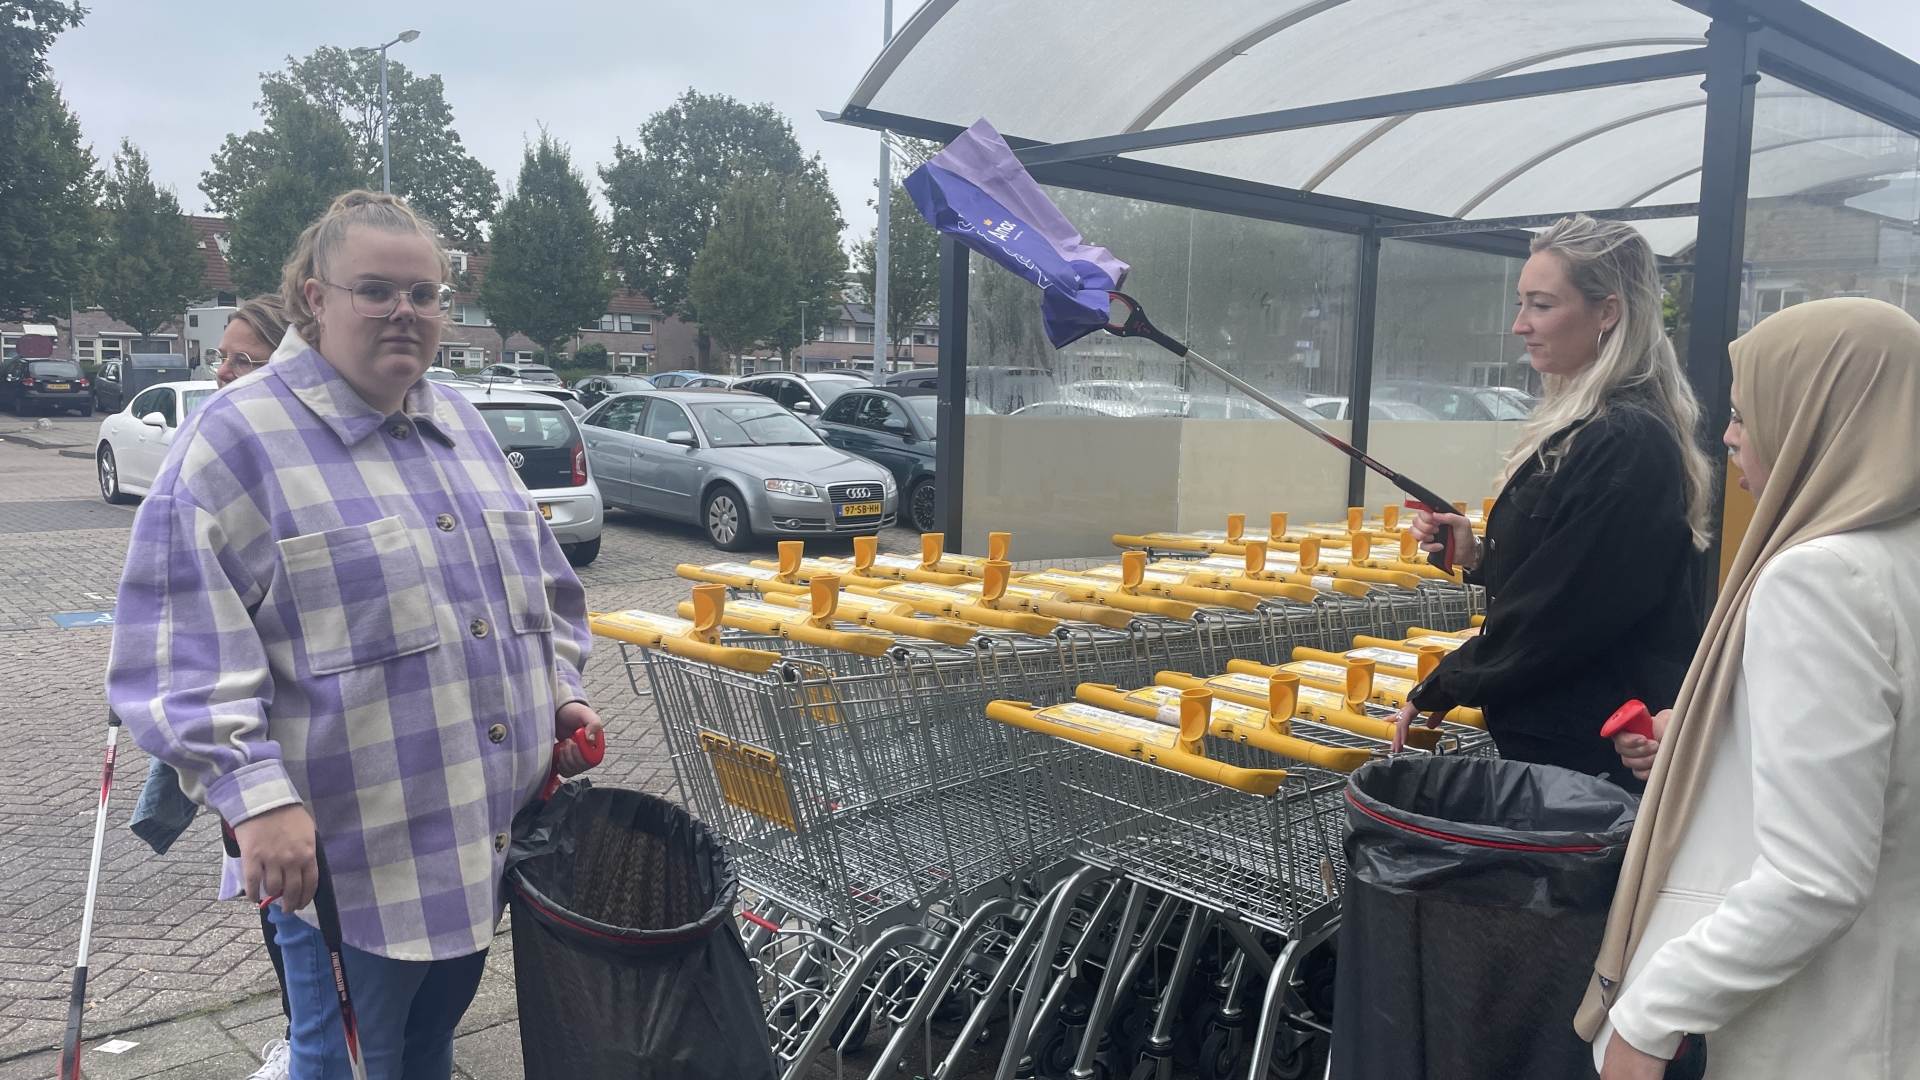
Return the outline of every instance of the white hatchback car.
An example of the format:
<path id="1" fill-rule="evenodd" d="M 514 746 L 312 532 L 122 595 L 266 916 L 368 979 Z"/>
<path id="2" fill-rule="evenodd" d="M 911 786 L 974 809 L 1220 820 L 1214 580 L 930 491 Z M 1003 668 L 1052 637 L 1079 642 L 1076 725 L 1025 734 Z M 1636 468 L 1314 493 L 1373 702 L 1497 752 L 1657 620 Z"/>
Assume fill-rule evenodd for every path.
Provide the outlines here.
<path id="1" fill-rule="evenodd" d="M 158 473 L 180 424 L 218 389 L 215 383 L 208 381 L 158 383 L 137 394 L 121 411 L 109 415 L 101 422 L 96 449 L 96 467 L 101 494 L 108 503 L 123 504 L 147 493 Z"/>
<path id="2" fill-rule="evenodd" d="M 502 383 L 487 384 L 441 383 L 441 388 L 459 393 L 476 407 L 533 498 L 572 565 L 583 566 L 593 562 L 599 553 L 604 516 L 602 495 L 591 472 L 582 435 L 571 411 L 552 396 Z"/>

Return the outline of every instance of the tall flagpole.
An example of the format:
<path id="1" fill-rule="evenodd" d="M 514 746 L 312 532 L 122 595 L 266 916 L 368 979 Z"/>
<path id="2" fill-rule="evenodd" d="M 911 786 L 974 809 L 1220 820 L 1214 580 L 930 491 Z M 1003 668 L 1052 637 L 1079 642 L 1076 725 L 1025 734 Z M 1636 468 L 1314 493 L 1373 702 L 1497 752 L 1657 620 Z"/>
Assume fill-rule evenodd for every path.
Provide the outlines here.
<path id="1" fill-rule="evenodd" d="M 889 228 L 891 181 L 890 147 L 883 131 L 879 153 L 878 218 L 876 233 L 875 286 L 872 301 L 874 324 L 874 354 L 873 383 L 885 383 L 885 365 L 888 361 L 890 350 L 887 327 L 889 256 Z M 890 43 L 892 35 L 892 0 L 884 0 L 883 48 Z"/>

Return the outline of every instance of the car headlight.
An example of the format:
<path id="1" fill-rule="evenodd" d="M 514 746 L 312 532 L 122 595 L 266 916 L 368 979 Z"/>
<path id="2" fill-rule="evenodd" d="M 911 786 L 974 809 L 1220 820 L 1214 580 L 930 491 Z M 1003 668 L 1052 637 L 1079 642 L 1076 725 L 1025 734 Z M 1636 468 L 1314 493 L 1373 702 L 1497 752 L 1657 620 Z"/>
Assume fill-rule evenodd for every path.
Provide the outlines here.
<path id="1" fill-rule="evenodd" d="M 890 471 L 882 473 L 882 479 L 883 491 L 885 495 L 890 496 L 894 495 L 897 490 L 895 481 Z"/>
<path id="2" fill-rule="evenodd" d="M 788 479 L 767 479 L 764 484 L 767 491 L 786 495 L 791 497 L 811 499 L 819 497 L 819 492 L 813 484 L 807 482 Z"/>

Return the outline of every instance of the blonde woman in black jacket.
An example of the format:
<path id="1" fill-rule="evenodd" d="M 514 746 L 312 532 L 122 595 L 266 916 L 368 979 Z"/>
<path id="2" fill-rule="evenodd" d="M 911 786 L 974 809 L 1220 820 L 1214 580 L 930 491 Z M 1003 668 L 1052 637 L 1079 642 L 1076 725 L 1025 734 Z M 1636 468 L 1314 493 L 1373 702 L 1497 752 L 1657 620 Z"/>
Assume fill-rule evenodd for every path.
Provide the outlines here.
<path id="1" fill-rule="evenodd" d="M 1628 225 L 1579 216 L 1562 220 L 1536 239 L 1518 282 L 1519 312 L 1512 331 L 1525 340 L 1532 365 L 1543 374 L 1547 392 L 1507 461 L 1485 533 L 1458 556 L 1471 581 L 1488 589 L 1488 615 L 1482 633 L 1448 656 L 1415 690 L 1397 722 L 1403 734 L 1416 714 L 1465 705 L 1480 707 L 1502 756 L 1600 775 L 1635 791 L 1640 787 L 1598 729 L 1619 705 L 1635 697 L 1657 712 L 1672 705 L 1698 641 L 1703 619 L 1695 598 L 1696 553 L 1708 543 L 1709 460 L 1693 440 L 1700 410 L 1664 332 L 1657 265 L 1646 239 Z M 1411 527 L 1430 552 L 1437 521 L 1472 536 L 1464 517 L 1421 512 Z"/>

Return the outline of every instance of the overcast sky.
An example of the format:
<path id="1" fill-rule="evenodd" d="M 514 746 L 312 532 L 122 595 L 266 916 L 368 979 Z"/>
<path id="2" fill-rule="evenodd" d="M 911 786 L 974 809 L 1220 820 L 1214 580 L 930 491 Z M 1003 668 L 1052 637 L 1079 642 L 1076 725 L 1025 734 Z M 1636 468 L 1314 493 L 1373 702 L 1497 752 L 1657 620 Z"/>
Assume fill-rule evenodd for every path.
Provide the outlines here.
<path id="1" fill-rule="evenodd" d="M 631 141 L 640 122 L 689 87 L 772 104 L 789 118 L 805 151 L 822 155 L 854 235 L 871 230 L 877 136 L 819 120 L 816 109 L 837 110 L 881 48 L 882 0 L 678 0 L 668 3 L 621 0 L 473 0 L 401 4 L 338 0 L 287 6 L 203 0 L 82 0 L 91 10 L 84 24 L 58 38 L 50 57 L 53 70 L 103 165 L 124 135 L 149 153 L 157 179 L 173 187 L 190 213 L 204 210 L 198 179 L 226 134 L 256 127 L 259 74 L 322 45 L 376 45 L 409 28 L 423 35 L 390 53 L 414 72 L 441 74 L 464 142 L 508 186 L 517 173 L 523 146 L 543 126 L 572 147 L 576 163 L 597 184 L 594 167 L 609 161 L 616 137 Z M 1910 0 L 1813 0 L 1815 6 L 1913 58 L 1920 58 L 1920 4 Z M 896 0 L 896 28 L 919 6 L 918 0 Z"/>

